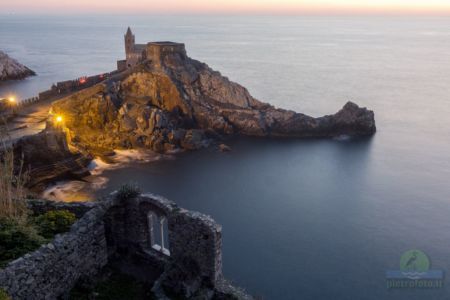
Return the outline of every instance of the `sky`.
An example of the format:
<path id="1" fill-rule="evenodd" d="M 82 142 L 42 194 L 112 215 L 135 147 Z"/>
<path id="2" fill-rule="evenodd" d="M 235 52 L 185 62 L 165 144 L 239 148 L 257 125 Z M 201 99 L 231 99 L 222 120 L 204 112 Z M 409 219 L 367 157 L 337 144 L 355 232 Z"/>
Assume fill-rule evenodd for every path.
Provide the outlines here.
<path id="1" fill-rule="evenodd" d="M 91 12 L 96 13 L 102 12 L 107 13 L 270 13 L 279 14 L 338 13 L 394 13 L 417 14 L 450 14 L 450 0 L 0 0 L 0 13 L 71 13 L 82 12 L 87 13 Z"/>

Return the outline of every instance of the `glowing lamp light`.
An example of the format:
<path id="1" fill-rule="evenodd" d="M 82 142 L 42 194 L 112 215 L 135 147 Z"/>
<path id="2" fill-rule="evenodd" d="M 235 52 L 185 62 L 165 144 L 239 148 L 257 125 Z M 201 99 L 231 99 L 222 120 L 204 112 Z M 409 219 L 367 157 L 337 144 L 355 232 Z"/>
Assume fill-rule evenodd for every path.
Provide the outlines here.
<path id="1" fill-rule="evenodd" d="M 55 119 L 57 123 L 61 123 L 63 119 L 62 116 L 56 116 L 56 119 Z"/>

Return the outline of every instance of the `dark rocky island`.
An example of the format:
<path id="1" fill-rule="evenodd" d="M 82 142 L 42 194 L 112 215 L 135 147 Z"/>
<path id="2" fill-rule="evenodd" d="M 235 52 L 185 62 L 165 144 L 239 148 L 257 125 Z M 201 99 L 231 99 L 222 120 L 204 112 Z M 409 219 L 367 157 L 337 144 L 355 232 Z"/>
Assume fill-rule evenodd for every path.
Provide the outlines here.
<path id="1" fill-rule="evenodd" d="M 226 136 L 237 135 L 276 138 L 332 137 L 341 135 L 356 136 L 373 135 L 376 130 L 374 113 L 351 102 L 346 103 L 341 110 L 334 114 L 316 118 L 292 111 L 277 108 L 253 98 L 245 88 L 223 76 L 206 65 L 187 56 L 184 44 L 169 42 L 154 42 L 143 45 L 134 45 L 134 37 L 129 29 L 125 38 L 126 60 L 118 61 L 118 70 L 111 73 L 94 76 L 92 81 L 86 80 L 64 82 L 48 92 L 57 97 L 63 87 L 68 95 L 52 104 L 46 130 L 37 136 L 27 137 L 16 143 L 17 158 L 24 152 L 25 166 L 29 167 L 33 179 L 28 186 L 42 190 L 46 183 L 55 179 L 79 179 L 89 173 L 85 167 L 94 156 L 106 157 L 112 155 L 114 149 L 142 148 L 161 153 L 184 149 L 191 150 L 207 147 L 213 141 L 219 141 Z M 223 151 L 231 150 L 224 145 L 217 147 Z"/>
<path id="2" fill-rule="evenodd" d="M 25 77 L 36 75 L 34 71 L 16 61 L 16 60 L 11 58 L 4 52 L 0 51 L 0 81 L 24 79 Z"/>
<path id="3" fill-rule="evenodd" d="M 245 88 L 223 76 L 203 63 L 187 57 L 184 44 L 167 42 L 147 43 L 139 60 L 128 66 L 122 73 L 107 80 L 56 102 L 52 105 L 52 114 L 64 116 L 64 125 L 71 143 L 80 148 L 111 150 L 117 148 L 145 148 L 160 152 L 177 149 L 197 149 L 208 144 L 209 139 L 226 135 L 237 135 L 271 137 L 331 137 L 341 135 L 372 135 L 376 130 L 373 112 L 349 102 L 336 114 L 315 118 L 303 114 L 277 108 L 253 98 Z"/>

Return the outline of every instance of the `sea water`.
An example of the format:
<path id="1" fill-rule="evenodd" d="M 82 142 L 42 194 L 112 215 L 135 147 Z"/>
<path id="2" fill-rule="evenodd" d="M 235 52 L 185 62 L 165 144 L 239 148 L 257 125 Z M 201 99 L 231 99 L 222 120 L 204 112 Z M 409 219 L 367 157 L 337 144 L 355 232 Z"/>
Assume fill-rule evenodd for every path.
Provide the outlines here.
<path id="1" fill-rule="evenodd" d="M 184 207 L 212 215 L 223 227 L 223 266 L 225 276 L 251 293 L 270 299 L 449 299 L 450 279 L 444 279 L 443 288 L 431 289 L 407 288 L 387 289 L 386 271 L 400 269 L 400 256 L 407 250 L 418 249 L 427 254 L 432 269 L 450 272 L 450 19 L 435 17 L 339 17 L 293 16 L 289 17 L 247 16 L 32 16 L 1 15 L 0 20 L 0 48 L 37 72 L 38 76 L 21 81 L 0 84 L 0 94 L 14 93 L 22 97 L 33 96 L 57 81 L 110 71 L 115 68 L 115 61 L 124 57 L 123 34 L 130 25 L 138 43 L 157 40 L 170 40 L 185 43 L 189 56 L 205 62 L 231 79 L 247 87 L 253 96 L 277 106 L 317 116 L 334 113 L 350 100 L 374 110 L 378 131 L 373 138 L 343 139 L 289 139 L 275 140 L 238 138 L 227 141 L 234 151 L 222 154 L 213 148 L 175 155 L 175 159 L 125 160 L 117 167 L 104 166 L 99 161 L 94 169 L 93 184 L 59 183 L 49 197 L 81 195 L 76 200 L 110 192 L 126 181 L 136 181 L 144 190 L 164 195 Z"/>

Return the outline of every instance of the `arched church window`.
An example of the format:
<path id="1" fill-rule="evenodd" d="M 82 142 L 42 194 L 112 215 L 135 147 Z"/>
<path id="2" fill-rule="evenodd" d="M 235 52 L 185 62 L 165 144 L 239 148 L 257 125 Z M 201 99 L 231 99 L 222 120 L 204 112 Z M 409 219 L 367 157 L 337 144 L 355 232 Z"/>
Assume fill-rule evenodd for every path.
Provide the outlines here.
<path id="1" fill-rule="evenodd" d="M 168 238 L 168 225 L 167 218 L 163 216 L 158 216 L 155 212 L 149 211 L 147 215 L 148 224 L 149 230 L 149 238 L 150 248 L 157 251 L 162 253 L 170 257 L 169 243 Z"/>

